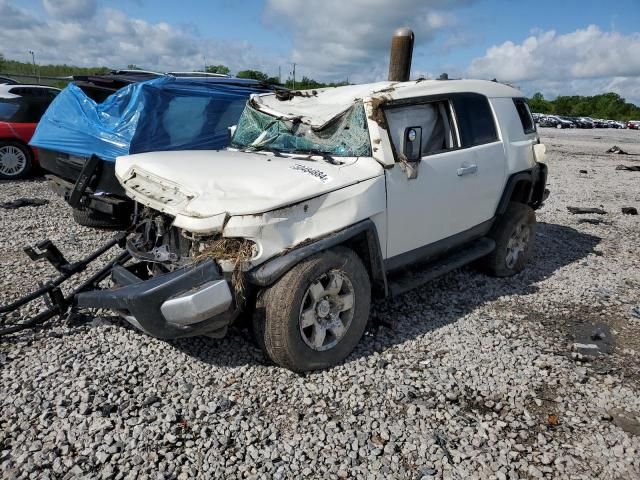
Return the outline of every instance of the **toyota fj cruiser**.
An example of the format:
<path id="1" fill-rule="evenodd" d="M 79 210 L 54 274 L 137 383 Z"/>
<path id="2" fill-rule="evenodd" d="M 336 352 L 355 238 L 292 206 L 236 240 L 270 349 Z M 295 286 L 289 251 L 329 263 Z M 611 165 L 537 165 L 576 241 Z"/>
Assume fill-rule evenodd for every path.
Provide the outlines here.
<path id="1" fill-rule="evenodd" d="M 299 371 L 324 368 L 344 360 L 359 342 L 367 324 L 372 296 L 396 295 L 472 261 L 494 276 L 510 276 L 524 269 L 535 239 L 536 210 L 546 198 L 544 152 L 526 101 L 518 90 L 496 82 L 463 80 L 386 82 L 309 91 L 256 95 L 250 99 L 233 134 L 232 148 L 224 151 L 175 151 L 136 154 L 117 158 L 115 172 L 128 195 L 139 203 L 137 224 L 126 245 L 135 262 L 128 267 L 116 266 L 111 273 L 117 288 L 79 293 L 77 306 L 115 309 L 138 328 L 158 338 L 173 338 L 200 335 L 221 337 L 242 312 L 251 314 L 254 332 L 266 355 L 277 364 Z"/>

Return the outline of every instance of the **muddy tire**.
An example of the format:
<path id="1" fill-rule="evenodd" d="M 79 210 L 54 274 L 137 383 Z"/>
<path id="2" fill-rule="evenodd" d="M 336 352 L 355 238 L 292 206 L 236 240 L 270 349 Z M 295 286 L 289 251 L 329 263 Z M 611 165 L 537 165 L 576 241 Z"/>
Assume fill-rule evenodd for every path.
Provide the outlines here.
<path id="1" fill-rule="evenodd" d="M 92 228 L 107 229 L 117 229 L 126 227 L 126 223 L 121 219 L 116 218 L 104 213 L 90 209 L 78 209 L 74 208 L 72 213 L 74 221 L 80 225 Z"/>
<path id="2" fill-rule="evenodd" d="M 29 147 L 19 142 L 9 141 L 0 141 L 0 179 L 21 179 L 27 177 L 32 170 L 33 160 L 33 154 Z"/>
<path id="3" fill-rule="evenodd" d="M 497 243 L 494 251 L 479 262 L 479 266 L 488 274 L 499 277 L 511 276 L 521 272 L 524 268 L 533 248 L 536 228 L 536 218 L 534 210 L 529 206 L 521 203 L 511 202 L 507 209 L 489 235 Z"/>
<path id="4" fill-rule="evenodd" d="M 256 303 L 253 326 L 257 343 L 262 347 L 267 357 L 280 366 L 299 372 L 327 368 L 344 360 L 353 350 L 365 331 L 369 315 L 371 292 L 369 276 L 361 260 L 352 250 L 340 246 L 309 257 L 294 267 L 272 286 L 259 293 Z"/>

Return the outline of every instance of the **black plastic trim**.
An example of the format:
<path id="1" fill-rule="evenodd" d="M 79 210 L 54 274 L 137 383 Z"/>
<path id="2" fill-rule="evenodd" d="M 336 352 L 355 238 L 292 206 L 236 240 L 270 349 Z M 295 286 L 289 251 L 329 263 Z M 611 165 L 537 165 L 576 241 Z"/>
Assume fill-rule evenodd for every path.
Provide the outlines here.
<path id="1" fill-rule="evenodd" d="M 386 271 L 390 272 L 417 263 L 435 259 L 443 256 L 452 250 L 460 246 L 471 242 L 487 234 L 492 228 L 494 221 L 494 217 L 478 225 L 467 230 L 438 241 L 386 259 L 384 263 Z"/>
<path id="2" fill-rule="evenodd" d="M 383 258 L 375 225 L 371 220 L 367 219 L 308 244 L 293 249 L 277 257 L 266 262 L 247 273 L 247 278 L 251 283 L 263 287 L 273 284 L 296 264 L 314 254 L 344 243 L 363 233 L 366 233 L 369 252 L 371 272 L 374 282 L 379 283 L 385 295 L 387 289 L 383 263 Z"/>
<path id="3" fill-rule="evenodd" d="M 113 310 L 133 317 L 143 331 L 157 338 L 168 339 L 207 334 L 226 328 L 238 314 L 237 310 L 233 309 L 207 320 L 191 325 L 184 326 L 170 323 L 163 316 L 160 309 L 163 302 L 170 298 L 203 285 L 208 282 L 223 278 L 214 261 L 210 259 L 193 266 L 184 268 L 143 281 L 130 271 L 124 272 L 120 269 L 112 269 L 113 280 L 122 282 L 124 286 L 111 289 L 89 291 L 78 294 L 75 299 L 76 306 L 86 308 L 101 308 Z"/>
<path id="4" fill-rule="evenodd" d="M 512 174 L 508 179 L 496 211 L 496 215 L 502 215 L 506 210 L 511 199 L 518 182 L 523 181 L 530 182 L 532 187 L 529 198 L 527 202 L 532 208 L 536 209 L 540 207 L 546 198 L 545 193 L 545 189 L 547 177 L 547 165 L 542 163 L 537 163 L 535 167 Z"/>

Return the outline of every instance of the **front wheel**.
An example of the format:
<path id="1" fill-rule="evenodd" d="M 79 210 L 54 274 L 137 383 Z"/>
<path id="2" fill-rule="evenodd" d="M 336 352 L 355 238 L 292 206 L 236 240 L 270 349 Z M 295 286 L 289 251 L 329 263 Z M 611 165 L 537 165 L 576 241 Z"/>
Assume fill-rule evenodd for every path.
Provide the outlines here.
<path id="1" fill-rule="evenodd" d="M 534 210 L 529 206 L 521 203 L 511 202 L 507 209 L 489 235 L 497 243 L 494 251 L 480 261 L 480 266 L 488 273 L 495 276 L 502 277 L 514 275 L 524 270 L 527 261 L 533 249 L 536 227 L 536 218 Z"/>
<path id="2" fill-rule="evenodd" d="M 367 324 L 371 299 L 371 292 L 369 276 L 361 260 L 352 250 L 342 247 L 338 247 L 307 258 L 294 267 L 275 284 L 262 292 L 257 301 L 254 323 L 255 333 L 267 356 L 278 365 L 296 371 L 306 371 L 327 368 L 340 362 L 348 356 L 362 337 Z"/>

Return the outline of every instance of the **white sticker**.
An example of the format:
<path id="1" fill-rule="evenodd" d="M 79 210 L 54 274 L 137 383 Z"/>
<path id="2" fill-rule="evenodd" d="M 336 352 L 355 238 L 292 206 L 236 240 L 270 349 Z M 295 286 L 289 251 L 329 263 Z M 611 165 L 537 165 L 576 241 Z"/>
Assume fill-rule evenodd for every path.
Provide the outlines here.
<path id="1" fill-rule="evenodd" d="M 321 170 L 303 165 L 299 164 L 295 164 L 290 167 L 291 169 L 305 173 L 315 178 L 323 183 L 327 183 L 332 180 L 326 173 Z"/>

